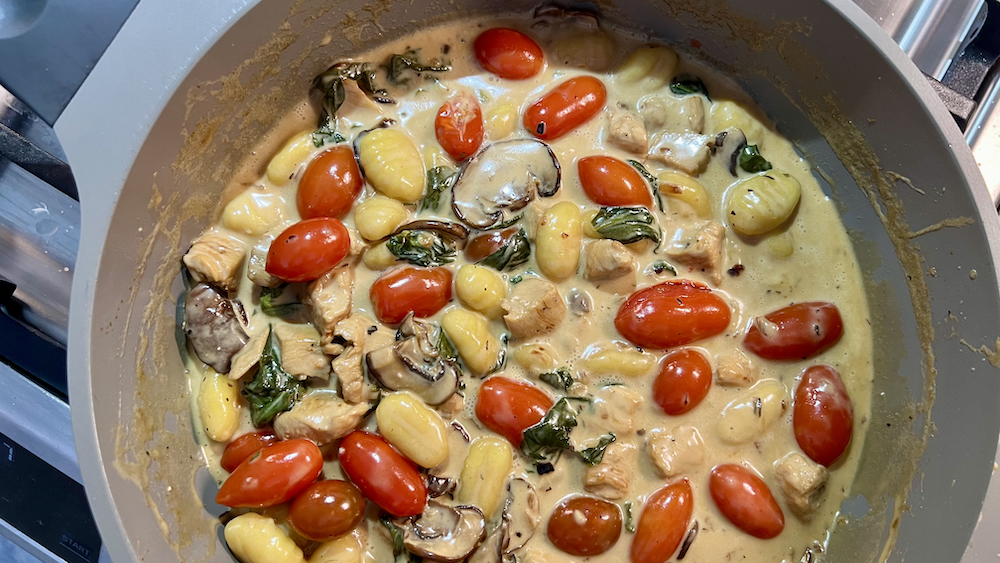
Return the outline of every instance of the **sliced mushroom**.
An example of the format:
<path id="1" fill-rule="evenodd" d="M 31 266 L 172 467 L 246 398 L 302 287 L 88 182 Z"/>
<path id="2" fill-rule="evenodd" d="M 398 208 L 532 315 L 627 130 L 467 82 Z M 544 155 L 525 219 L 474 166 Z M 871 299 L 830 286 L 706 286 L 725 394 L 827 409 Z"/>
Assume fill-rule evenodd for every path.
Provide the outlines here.
<path id="1" fill-rule="evenodd" d="M 472 506 L 459 506 L 453 508 L 434 500 L 430 500 L 422 515 L 403 519 L 394 519 L 394 523 L 403 531 L 403 543 L 410 552 L 422 557 L 445 563 L 458 563 L 470 555 L 485 537 L 486 522 L 481 510 Z"/>
<path id="2" fill-rule="evenodd" d="M 224 292 L 206 283 L 199 283 L 190 290 L 185 301 L 184 328 L 186 334 L 199 358 L 218 372 L 224 374 L 230 371 L 232 359 L 247 343 L 249 339 L 241 324 L 233 302 L 227 298 Z"/>
<path id="3" fill-rule="evenodd" d="M 483 542 L 469 560 L 469 563 L 495 563 L 515 561 L 514 551 L 522 548 L 531 538 L 541 521 L 540 503 L 534 486 L 522 478 L 513 478 L 508 483 L 508 494 L 503 509 L 501 523 Z"/>
<path id="4" fill-rule="evenodd" d="M 512 220 L 516 212 L 529 204 L 537 194 L 542 197 L 550 197 L 560 189 L 561 168 L 555 155 L 547 144 L 533 139 L 521 139 L 494 143 L 489 145 L 468 161 L 453 186 L 453 211 L 460 220 L 474 228 L 487 229 Z"/>
<path id="5" fill-rule="evenodd" d="M 453 362 L 441 356 L 435 345 L 437 330 L 432 324 L 415 320 L 412 313 L 404 319 L 398 330 L 396 342 L 366 353 L 366 361 L 369 372 L 381 385 L 393 391 L 408 390 L 416 394 L 429 404 L 434 405 L 442 404 L 457 391 L 459 371 Z"/>
<path id="6" fill-rule="evenodd" d="M 398 234 L 405 231 L 430 230 L 452 239 L 463 241 L 467 239 L 470 233 L 469 229 L 463 225 L 451 221 L 431 220 L 415 220 L 402 225 L 395 229 L 390 236 Z"/>
<path id="7" fill-rule="evenodd" d="M 748 144 L 746 136 L 740 129 L 735 128 L 731 128 L 719 133 L 716 138 L 712 151 L 712 155 L 718 155 L 724 158 L 728 158 L 728 169 L 733 176 L 737 176 L 736 169 L 740 153 L 744 147 Z"/>

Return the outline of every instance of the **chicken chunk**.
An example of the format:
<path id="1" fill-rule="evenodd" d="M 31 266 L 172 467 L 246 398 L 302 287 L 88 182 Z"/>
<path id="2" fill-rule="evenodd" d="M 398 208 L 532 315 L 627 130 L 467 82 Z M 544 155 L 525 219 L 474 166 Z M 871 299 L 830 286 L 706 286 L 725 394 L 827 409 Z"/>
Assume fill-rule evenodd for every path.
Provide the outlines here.
<path id="1" fill-rule="evenodd" d="M 342 400 L 333 390 L 318 390 L 308 394 L 289 411 L 279 414 L 274 423 L 275 433 L 283 440 L 299 438 L 306 438 L 321 446 L 331 443 L 347 435 L 360 424 L 369 408 L 368 404 L 351 405 Z"/>
<path id="2" fill-rule="evenodd" d="M 704 103 L 699 96 L 689 96 L 679 99 L 669 96 L 653 95 L 640 101 L 639 110 L 647 130 L 664 130 L 679 133 L 687 132 L 700 134 L 704 132 L 705 118 Z"/>
<path id="3" fill-rule="evenodd" d="M 613 279 L 626 275 L 635 271 L 635 267 L 633 255 L 625 245 L 618 241 L 609 239 L 601 239 L 588 244 L 586 248 L 586 278 L 593 281 Z"/>
<path id="4" fill-rule="evenodd" d="M 723 278 L 724 266 L 723 257 L 725 229 L 722 225 L 716 222 L 712 222 L 702 227 L 690 229 L 681 229 L 676 233 L 666 251 L 667 255 L 677 262 L 696 270 L 700 270 L 710 276 L 711 280 L 715 285 L 719 285 Z"/>
<path id="5" fill-rule="evenodd" d="M 555 284 L 539 278 L 528 278 L 514 286 L 510 298 L 502 300 L 502 306 L 506 312 L 504 319 L 514 338 L 523 338 L 535 336 L 550 332 L 566 317 L 568 310 Z"/>
<path id="6" fill-rule="evenodd" d="M 300 380 L 304 380 L 310 377 L 328 380 L 330 376 L 330 360 L 320 346 L 319 335 L 315 329 L 308 325 L 279 324 L 274 329 L 275 335 L 280 345 L 282 367 L 286 372 Z"/>
<path id="7" fill-rule="evenodd" d="M 697 429 L 692 426 L 681 426 L 669 432 L 659 429 L 649 432 L 647 439 L 647 448 L 654 466 L 664 477 L 669 478 L 688 471 L 699 466 L 704 463 L 704 443 Z"/>
<path id="8" fill-rule="evenodd" d="M 357 230 L 351 227 L 347 227 L 350 242 L 349 257 L 361 257 L 369 247 L 368 243 L 360 234 Z"/>
<path id="9" fill-rule="evenodd" d="M 453 420 L 457 415 L 463 411 L 465 404 L 465 399 L 462 395 L 455 393 L 447 400 L 436 408 L 438 412 L 445 420 Z"/>
<path id="10" fill-rule="evenodd" d="M 267 338 L 267 331 L 263 331 L 250 336 L 248 343 L 233 357 L 231 366 L 228 376 L 231 380 L 238 380 L 251 371 L 253 367 L 257 366 L 264 349 Z"/>
<path id="11" fill-rule="evenodd" d="M 747 355 L 735 348 L 732 352 L 718 355 L 716 359 L 716 380 L 719 384 L 728 386 L 747 387 L 752 386 L 758 379 L 756 365 Z"/>
<path id="12" fill-rule="evenodd" d="M 614 385 L 601 388 L 595 394 L 593 402 L 593 418 L 588 418 L 587 423 L 603 432 L 610 432 L 618 436 L 628 435 L 633 432 L 633 419 L 644 401 L 641 394 L 627 387 L 619 385 Z"/>
<path id="13" fill-rule="evenodd" d="M 612 500 L 619 500 L 627 496 L 632 476 L 632 464 L 627 458 L 631 457 L 633 450 L 633 446 L 615 442 L 608 446 L 600 463 L 587 468 L 584 478 L 584 489 L 588 492 Z"/>
<path id="14" fill-rule="evenodd" d="M 794 514 L 804 522 L 809 522 L 821 503 L 829 474 L 827 469 L 821 465 L 813 462 L 798 452 L 791 452 L 774 464 L 774 473 L 786 502 Z"/>
<path id="15" fill-rule="evenodd" d="M 648 142 L 646 129 L 642 119 L 639 115 L 632 111 L 620 108 L 614 108 L 610 114 L 608 139 L 611 143 L 624 150 L 639 155 L 643 155 L 647 152 Z"/>
<path id="16" fill-rule="evenodd" d="M 239 279 L 245 257 L 247 253 L 246 245 L 237 238 L 215 230 L 209 230 L 196 239 L 182 260 L 196 281 L 218 286 L 230 291 L 236 291 L 239 286 Z"/>
<path id="17" fill-rule="evenodd" d="M 313 323 L 321 335 L 320 344 L 325 347 L 333 342 L 335 325 L 348 316 L 351 310 L 355 276 L 353 268 L 345 263 L 308 284 L 303 303 L 310 308 Z"/>
<path id="18" fill-rule="evenodd" d="M 342 395 L 347 402 L 356 404 L 368 401 L 368 394 L 364 379 L 364 374 L 362 363 L 364 356 L 364 344 L 368 329 L 375 326 L 374 322 L 366 316 L 358 314 L 354 314 L 339 322 L 334 331 L 334 341 L 323 350 L 335 356 L 332 362 L 332 368 L 339 380 Z"/>
<path id="19" fill-rule="evenodd" d="M 266 287 L 279 287 L 283 282 L 283 280 L 267 272 L 266 267 L 267 256 L 271 245 L 276 238 L 284 229 L 286 225 L 280 227 L 269 231 L 262 235 L 250 250 L 250 253 L 247 276 L 254 284 Z"/>
<path id="20" fill-rule="evenodd" d="M 647 152 L 648 158 L 662 162 L 668 166 L 682 171 L 693 176 L 699 174 L 710 159 L 710 144 L 715 141 L 712 137 L 688 132 L 684 133 L 664 132 L 655 137 L 652 145 Z"/>

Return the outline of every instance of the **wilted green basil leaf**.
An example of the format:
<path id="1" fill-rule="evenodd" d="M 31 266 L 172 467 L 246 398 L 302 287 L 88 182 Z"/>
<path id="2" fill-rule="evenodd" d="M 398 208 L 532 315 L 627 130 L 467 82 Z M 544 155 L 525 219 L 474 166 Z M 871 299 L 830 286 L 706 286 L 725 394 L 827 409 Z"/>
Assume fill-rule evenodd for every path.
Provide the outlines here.
<path id="1" fill-rule="evenodd" d="M 506 269 L 513 269 L 525 263 L 529 260 L 531 248 L 527 235 L 523 228 L 514 234 L 495 252 L 491 254 L 479 262 L 480 265 L 491 267 L 499 271 Z"/>
<path id="2" fill-rule="evenodd" d="M 547 372 L 539 375 L 539 379 L 543 382 L 558 390 L 568 391 L 574 382 L 572 375 L 568 367 L 563 366 L 558 368 L 555 372 Z"/>
<path id="3" fill-rule="evenodd" d="M 252 422 L 257 428 L 270 424 L 279 413 L 289 410 L 304 392 L 303 385 L 283 369 L 280 360 L 280 355 L 273 341 L 273 332 L 269 326 L 269 333 L 259 363 L 259 367 L 255 376 L 249 383 L 245 384 L 242 393 L 250 405 Z"/>
<path id="4" fill-rule="evenodd" d="M 608 446 L 615 441 L 616 437 L 613 433 L 610 433 L 601 437 L 595 446 L 581 450 L 578 453 L 588 465 L 596 465 L 600 463 Z"/>
<path id="5" fill-rule="evenodd" d="M 676 277 L 678 274 L 676 268 L 670 264 L 662 260 L 658 260 L 650 264 L 644 272 L 648 275 L 651 273 L 658 275 L 668 271 L 672 273 Z"/>
<path id="6" fill-rule="evenodd" d="M 660 231 L 653 216 L 647 209 L 640 207 L 602 207 L 592 220 L 592 224 L 595 230 L 604 238 L 615 240 L 627 244 L 646 239 L 654 241 L 659 246 L 661 239 Z"/>
<path id="7" fill-rule="evenodd" d="M 429 210 L 436 211 L 440 205 L 440 200 L 442 193 L 450 188 L 455 177 L 455 170 L 444 166 L 438 166 L 428 170 L 426 176 L 426 187 L 424 196 L 421 202 L 420 211 Z"/>
<path id="8" fill-rule="evenodd" d="M 577 426 L 576 414 L 570 406 L 568 401 L 565 397 L 558 400 L 555 404 L 546 414 L 541 421 L 525 430 L 523 436 L 521 447 L 522 452 L 531 459 L 541 460 L 564 449 L 572 449 L 569 439 L 570 432 Z"/>
<path id="9" fill-rule="evenodd" d="M 403 73 L 407 71 L 420 72 L 443 72 L 451 70 L 451 65 L 438 62 L 430 64 L 425 64 L 420 61 L 419 56 L 419 50 L 413 49 L 401 54 L 395 54 L 391 56 L 387 66 L 388 75 L 391 82 L 395 84 L 399 83 Z"/>
<path id="10" fill-rule="evenodd" d="M 648 171 L 644 165 L 638 161 L 630 159 L 627 162 L 641 174 L 651 186 L 653 197 L 657 202 L 660 212 L 665 212 L 663 201 L 660 195 L 658 185 L 659 183 L 658 178 Z"/>
<path id="11" fill-rule="evenodd" d="M 262 287 L 259 300 L 262 312 L 266 315 L 276 317 L 282 317 L 294 313 L 302 307 L 302 303 L 298 302 L 291 302 L 279 304 L 274 304 L 273 301 L 281 296 L 286 288 L 285 284 L 273 288 L 267 287 Z"/>
<path id="12" fill-rule="evenodd" d="M 673 93 L 684 96 L 695 94 L 702 94 L 711 101 L 711 99 L 703 82 L 700 78 L 692 75 L 685 74 L 674 77 L 670 85 L 670 89 Z"/>
<path id="13" fill-rule="evenodd" d="M 414 230 L 405 230 L 389 238 L 386 243 L 388 250 L 398 258 L 422 267 L 438 266 L 455 261 L 456 250 L 440 235 L 434 231 Z"/>
<path id="14" fill-rule="evenodd" d="M 763 172 L 772 169 L 772 164 L 760 154 L 756 145 L 745 145 L 740 152 L 738 161 L 741 168 L 747 172 L 754 173 Z"/>

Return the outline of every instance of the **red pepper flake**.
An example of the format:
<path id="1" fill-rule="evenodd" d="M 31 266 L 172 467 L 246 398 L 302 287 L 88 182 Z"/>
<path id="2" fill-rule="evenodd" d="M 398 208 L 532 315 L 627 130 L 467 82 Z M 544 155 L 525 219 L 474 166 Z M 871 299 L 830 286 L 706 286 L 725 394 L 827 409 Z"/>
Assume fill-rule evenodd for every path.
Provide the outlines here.
<path id="1" fill-rule="evenodd" d="M 695 39 L 691 39 L 690 42 L 691 46 L 695 48 L 701 48 L 701 43 L 699 40 Z"/>

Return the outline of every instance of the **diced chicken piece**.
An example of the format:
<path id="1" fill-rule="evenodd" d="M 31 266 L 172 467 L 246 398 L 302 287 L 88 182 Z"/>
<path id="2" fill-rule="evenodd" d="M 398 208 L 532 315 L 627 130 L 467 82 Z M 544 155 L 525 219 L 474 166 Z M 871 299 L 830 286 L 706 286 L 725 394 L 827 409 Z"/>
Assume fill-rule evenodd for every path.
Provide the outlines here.
<path id="1" fill-rule="evenodd" d="M 613 144 L 626 151 L 641 155 L 646 153 L 648 145 L 646 129 L 642 119 L 639 115 L 632 111 L 620 108 L 615 108 L 611 110 L 609 123 L 608 140 Z"/>
<path id="2" fill-rule="evenodd" d="M 351 227 L 347 227 L 349 235 L 350 243 L 349 256 L 354 257 L 362 256 L 369 246 L 369 245 L 360 234 L 357 230 Z"/>
<path id="3" fill-rule="evenodd" d="M 304 380 L 311 377 L 328 380 L 330 376 L 330 359 L 323 351 L 320 345 L 318 332 L 309 325 L 278 324 L 274 330 L 275 336 L 280 344 L 282 367 L 286 372 L 300 380 Z"/>
<path id="4" fill-rule="evenodd" d="M 632 446 L 615 442 L 608 446 L 600 463 L 587 468 L 584 478 L 584 489 L 588 492 L 610 500 L 619 500 L 627 496 L 632 476 L 631 463 L 627 458 L 631 456 L 633 450 Z"/>
<path id="5" fill-rule="evenodd" d="M 658 429 L 649 432 L 647 439 L 647 448 L 654 465 L 664 477 L 669 478 L 686 472 L 703 464 L 704 460 L 704 443 L 697 429 L 692 426 L 682 426 L 668 432 Z"/>
<path id="6" fill-rule="evenodd" d="M 723 257 L 725 229 L 720 223 L 712 222 L 703 227 L 690 229 L 679 229 L 666 250 L 667 255 L 677 262 L 691 268 L 708 274 L 715 285 L 719 285 L 723 278 L 724 267 Z"/>
<path id="7" fill-rule="evenodd" d="M 234 356 L 228 376 L 232 380 L 239 380 L 258 364 L 266 343 L 267 336 L 267 332 L 264 331 L 251 336 L 250 339 L 243 349 Z"/>
<path id="8" fill-rule="evenodd" d="M 436 408 L 442 417 L 448 420 L 454 419 L 457 415 L 463 411 L 465 404 L 465 399 L 462 395 L 455 393 L 447 400 Z"/>
<path id="9" fill-rule="evenodd" d="M 791 452 L 775 463 L 774 472 L 785 500 L 791 510 L 797 517 L 805 522 L 809 522 L 821 503 L 829 474 L 827 469 L 821 465 L 813 462 L 798 452 Z"/>
<path id="10" fill-rule="evenodd" d="M 266 287 L 279 287 L 283 282 L 283 280 L 267 272 L 266 267 L 267 257 L 271 244 L 284 229 L 286 225 L 280 227 L 266 232 L 254 245 L 251 249 L 250 253 L 247 276 L 254 284 Z"/>
<path id="11" fill-rule="evenodd" d="M 664 132 L 654 139 L 652 146 L 648 150 L 647 156 L 651 159 L 659 161 L 671 167 L 682 171 L 690 175 L 698 175 L 710 159 L 710 144 L 715 142 L 712 137 L 693 133 L 682 133 Z"/>
<path id="12" fill-rule="evenodd" d="M 749 387 L 756 383 L 758 377 L 756 367 L 752 359 L 740 350 L 736 349 L 729 353 L 721 354 L 716 357 L 716 380 L 720 385 L 743 387 Z"/>
<path id="13" fill-rule="evenodd" d="M 645 98 L 640 102 L 639 110 L 647 130 L 664 130 L 677 133 L 687 132 L 700 134 L 704 132 L 705 118 L 704 103 L 699 96 L 689 96 L 679 99 L 669 96 L 661 96 L 657 95 Z"/>
<path id="14" fill-rule="evenodd" d="M 588 418 L 587 423 L 603 432 L 610 432 L 620 437 L 629 434 L 633 431 L 633 420 L 643 402 L 643 396 L 636 391 L 621 385 L 614 385 L 601 388 L 595 394 L 593 402 L 593 418 Z"/>
<path id="15" fill-rule="evenodd" d="M 182 259 L 195 281 L 218 286 L 230 291 L 238 290 L 241 270 L 247 253 L 246 245 L 238 238 L 213 230 L 204 233 L 195 241 Z"/>
<path id="16" fill-rule="evenodd" d="M 369 408 L 367 403 L 352 405 L 344 401 L 333 390 L 318 390 L 308 394 L 290 410 L 278 415 L 274 422 L 274 429 L 277 436 L 283 440 L 299 438 L 306 438 L 321 446 L 331 443 L 345 436 L 359 426 Z"/>
<path id="17" fill-rule="evenodd" d="M 566 317 L 568 310 L 555 284 L 539 278 L 528 278 L 514 286 L 510 298 L 502 300 L 502 306 L 506 312 L 504 319 L 514 338 L 526 338 L 551 332 Z"/>
<path id="18" fill-rule="evenodd" d="M 586 278 L 594 281 L 618 278 L 635 271 L 635 267 L 633 255 L 625 245 L 618 241 L 607 239 L 601 239 L 588 244 L 586 248 Z"/>
<path id="19" fill-rule="evenodd" d="M 339 379 L 342 395 L 348 403 L 360 403 L 368 401 L 368 394 L 364 379 L 364 373 L 362 365 L 364 357 L 364 344 L 368 329 L 377 325 L 365 315 L 355 314 L 339 322 L 334 331 L 334 341 L 323 349 L 328 353 L 335 356 L 331 364 L 334 373 Z"/>
<path id="20" fill-rule="evenodd" d="M 353 267 L 347 264 L 343 264 L 308 284 L 303 303 L 310 308 L 313 323 L 321 335 L 320 344 L 325 347 L 333 342 L 335 326 L 350 314 L 355 277 Z"/>

